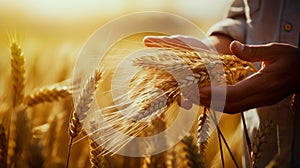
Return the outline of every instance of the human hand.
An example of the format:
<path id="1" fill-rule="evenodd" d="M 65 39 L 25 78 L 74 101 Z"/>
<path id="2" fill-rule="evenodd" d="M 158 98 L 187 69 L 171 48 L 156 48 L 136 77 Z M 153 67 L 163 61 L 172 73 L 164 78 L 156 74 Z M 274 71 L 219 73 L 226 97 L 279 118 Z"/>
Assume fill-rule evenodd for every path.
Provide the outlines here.
<path id="1" fill-rule="evenodd" d="M 233 41 L 230 46 L 231 52 L 241 59 L 246 61 L 255 62 L 262 61 L 264 66 L 256 73 L 233 86 L 221 87 L 210 87 L 200 88 L 200 103 L 206 106 L 210 106 L 211 98 L 212 89 L 215 94 L 224 93 L 224 89 L 226 89 L 226 97 L 224 110 L 222 107 L 224 100 L 217 100 L 214 103 L 215 109 L 227 113 L 232 113 L 230 114 L 241 112 L 253 108 L 261 107 L 275 104 L 286 97 L 294 93 L 298 93 L 300 90 L 300 73 L 299 69 L 300 65 L 300 49 L 288 44 L 280 43 L 271 43 L 264 45 L 246 45 L 236 41 Z M 191 102 L 196 97 L 189 97 Z"/>
<path id="2" fill-rule="evenodd" d="M 224 100 L 214 100 L 214 106 L 215 110 L 222 111 L 226 113 L 236 113 L 253 108 L 271 105 L 294 93 L 300 92 L 300 73 L 298 69 L 300 62 L 300 52 L 298 48 L 287 44 L 279 43 L 272 43 L 265 45 L 258 45 L 254 46 L 242 44 L 236 41 L 231 43 L 230 48 L 231 52 L 233 53 L 241 59 L 253 62 L 263 61 L 263 66 L 259 71 L 248 78 L 232 86 L 208 87 L 200 88 L 200 103 L 206 106 L 210 106 L 211 100 L 211 93 L 213 89 L 214 94 L 222 93 L 226 90 L 226 97 L 224 110 L 223 108 Z M 156 37 L 144 38 L 145 46 L 152 47 L 173 48 L 172 45 L 176 48 L 191 49 L 190 45 L 197 46 L 201 46 L 202 43 L 194 39 L 184 36 L 173 36 L 169 37 L 162 37 L 154 38 Z M 185 108 L 191 108 L 191 104 L 199 99 L 198 97 L 194 97 L 191 94 L 188 98 L 184 98 L 181 102 L 178 101 L 179 105 Z M 186 45 L 186 41 L 190 41 L 188 46 Z"/>

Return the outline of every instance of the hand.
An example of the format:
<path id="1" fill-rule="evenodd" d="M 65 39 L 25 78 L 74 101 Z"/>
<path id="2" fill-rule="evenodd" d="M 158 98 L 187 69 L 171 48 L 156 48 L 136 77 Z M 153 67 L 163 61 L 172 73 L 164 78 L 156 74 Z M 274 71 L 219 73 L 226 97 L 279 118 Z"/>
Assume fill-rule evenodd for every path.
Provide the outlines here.
<path id="1" fill-rule="evenodd" d="M 200 88 L 200 102 L 205 106 L 210 106 L 212 89 L 215 94 L 222 93 L 226 90 L 226 97 L 224 110 L 222 107 L 224 100 L 214 100 L 214 106 L 215 110 L 222 111 L 226 113 L 236 113 L 253 108 L 271 105 L 294 93 L 298 93 L 300 90 L 300 74 L 299 70 L 300 64 L 300 49 L 290 45 L 281 43 L 272 43 L 265 45 L 245 45 L 235 41 L 231 43 L 230 48 L 231 52 L 243 60 L 254 62 L 263 61 L 263 66 L 257 73 L 233 86 L 210 87 Z M 146 37 L 144 40 L 145 45 L 149 47 L 162 47 L 171 48 L 175 45 L 175 48 L 192 49 L 189 45 L 201 46 L 202 43 L 192 38 L 187 46 L 185 41 L 190 39 L 189 37 L 183 36 L 172 36 L 170 37 Z M 191 104 L 199 98 L 191 96 L 183 99 L 185 101 L 178 103 L 185 108 L 191 108 Z M 179 39 L 184 38 L 184 41 Z"/>
<path id="2" fill-rule="evenodd" d="M 235 41 L 230 44 L 231 51 L 242 60 L 253 62 L 263 61 L 263 66 L 259 71 L 248 78 L 240 82 L 233 86 L 226 86 L 227 91 L 226 96 L 225 107 L 223 111 L 219 105 L 221 105 L 223 100 L 216 100 L 216 109 L 228 113 L 238 113 L 253 108 L 261 107 L 275 104 L 286 97 L 294 93 L 298 93 L 300 90 L 300 73 L 299 69 L 300 65 L 300 49 L 288 44 L 278 43 L 272 43 L 264 45 L 246 45 Z M 225 87 L 206 87 L 200 89 L 200 103 L 208 107 L 210 104 L 210 100 L 212 89 L 216 94 L 224 91 Z M 193 96 L 188 99 L 193 99 Z"/>

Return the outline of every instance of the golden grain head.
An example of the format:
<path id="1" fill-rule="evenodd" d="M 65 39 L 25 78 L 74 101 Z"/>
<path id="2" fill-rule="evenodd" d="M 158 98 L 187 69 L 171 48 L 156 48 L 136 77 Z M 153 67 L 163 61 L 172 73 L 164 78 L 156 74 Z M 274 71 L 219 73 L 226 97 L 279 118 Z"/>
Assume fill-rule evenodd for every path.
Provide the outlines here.
<path id="1" fill-rule="evenodd" d="M 34 106 L 41 103 L 48 102 L 53 102 L 71 95 L 72 93 L 72 87 L 70 86 L 61 86 L 53 87 L 49 86 L 51 87 L 41 88 L 38 90 L 25 97 L 25 104 L 30 107 Z"/>
<path id="2" fill-rule="evenodd" d="M 195 94 L 190 88 L 196 85 L 199 88 L 210 85 L 212 80 L 216 84 L 223 84 L 227 81 L 229 84 L 233 84 L 244 78 L 251 73 L 255 72 L 254 66 L 250 63 L 243 61 L 232 55 L 219 55 L 213 52 L 203 50 L 199 53 L 187 51 L 181 51 L 163 50 L 150 56 L 143 56 L 133 60 L 133 65 L 140 68 L 141 73 L 137 73 L 130 85 L 132 90 L 130 91 L 132 100 L 137 100 L 133 106 L 140 107 L 141 105 L 149 108 L 150 109 L 140 108 L 144 111 L 137 110 L 135 117 L 139 120 L 149 117 L 157 112 L 164 111 L 161 109 L 167 109 L 168 106 L 174 102 L 179 95 L 184 95 L 189 98 L 189 94 Z M 147 91 L 143 88 L 152 88 Z M 159 91 L 163 91 L 163 93 L 159 93 Z"/>
<path id="3" fill-rule="evenodd" d="M 101 72 L 98 70 L 96 70 L 85 82 L 83 87 L 75 105 L 75 108 L 73 112 L 70 120 L 69 131 L 71 138 L 75 138 L 80 132 L 82 128 L 80 121 L 84 120 L 85 119 L 90 108 L 90 106 L 94 98 L 94 95 L 96 90 L 98 86 L 99 80 L 100 82 L 102 72 Z"/>
<path id="4" fill-rule="evenodd" d="M 272 130 L 273 128 L 274 130 L 274 123 L 270 120 L 264 120 L 260 122 L 259 128 L 253 138 L 252 148 L 253 150 L 251 153 L 252 164 L 254 168 L 256 164 L 260 159 L 262 154 L 264 150 L 264 146 L 268 141 L 269 136 Z"/>
<path id="5" fill-rule="evenodd" d="M 24 68 L 25 60 L 22 51 L 19 45 L 15 42 L 14 41 L 11 45 L 11 71 L 12 77 L 13 95 L 13 103 L 15 107 L 23 102 L 24 95 L 25 79 L 25 66 Z"/>

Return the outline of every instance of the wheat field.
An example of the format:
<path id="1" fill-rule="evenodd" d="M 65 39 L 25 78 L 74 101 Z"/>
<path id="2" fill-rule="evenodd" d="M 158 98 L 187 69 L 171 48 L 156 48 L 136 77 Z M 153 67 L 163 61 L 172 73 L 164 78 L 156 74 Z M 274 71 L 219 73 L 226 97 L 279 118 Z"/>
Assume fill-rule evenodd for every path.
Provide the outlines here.
<path id="1" fill-rule="evenodd" d="M 7 47 L 4 55 L 2 64 L 7 61 L 3 66 L 5 70 L 1 73 L 1 104 L 0 108 L 1 112 L 1 132 L 5 134 L 3 146 L 1 150 L 1 164 L 5 167 L 35 167 L 65 167 L 68 159 L 69 141 L 69 123 L 70 115 L 73 120 L 72 113 L 76 107 L 73 103 L 71 96 L 72 92 L 81 92 L 70 84 L 70 80 L 75 60 L 71 57 L 63 56 L 63 52 L 51 57 L 37 57 L 37 51 L 27 49 L 26 38 L 23 43 L 19 43 L 20 35 L 8 34 L 8 41 L 10 41 L 11 47 Z M 197 145 L 196 141 L 197 133 L 197 122 L 195 122 L 194 130 L 191 130 L 190 134 L 174 147 L 163 153 L 153 156 L 135 158 L 122 156 L 117 154 L 112 156 L 109 155 L 101 156 L 101 147 L 78 129 L 76 135 L 71 133 L 75 140 L 81 139 L 74 144 L 71 149 L 68 163 L 70 167 L 118 167 L 205 167 L 221 167 L 220 157 L 216 131 L 211 136 L 206 145 L 205 154 L 197 153 Z M 239 165 L 241 166 L 241 158 L 237 157 L 242 155 L 242 129 L 240 125 L 240 115 L 232 116 L 223 115 L 219 125 L 231 148 L 233 154 L 236 158 Z M 137 34 L 117 43 L 107 54 L 105 58 L 103 64 L 108 64 L 105 59 L 113 60 L 117 62 L 129 52 L 138 48 L 144 47 L 141 41 L 144 36 L 154 34 Z M 110 84 L 102 81 L 98 87 L 96 95 L 97 102 L 103 106 L 111 105 L 111 101 L 107 91 L 111 89 Z M 235 166 L 223 144 L 225 162 L 226 166 Z M 174 105 L 166 112 L 169 115 L 176 115 L 176 111 L 181 107 Z M 163 129 L 155 126 L 147 129 L 154 131 L 158 129 Z M 39 49 L 39 52 L 43 55 L 46 50 Z M 200 108 L 199 115 L 203 112 L 203 108 Z M 23 58 L 26 62 L 21 62 Z"/>
<path id="2" fill-rule="evenodd" d="M 72 84 L 73 71 L 82 46 L 93 32 L 111 18 L 99 16 L 84 20 L 79 24 L 71 21 L 67 24 L 62 20 L 49 24 L 40 17 L 41 25 L 30 25 L 36 23 L 27 19 L 14 18 L 23 14 L 16 10 L 16 15 L 1 15 L 2 20 L 0 32 L 0 119 L 0 167 L 44 168 L 61 167 L 79 168 L 86 167 L 124 168 L 131 167 L 151 168 L 162 167 L 174 168 L 199 167 L 222 167 L 222 159 L 226 167 L 242 167 L 243 143 L 243 129 L 240 114 L 232 115 L 223 114 L 218 126 L 230 147 L 231 153 L 227 150 L 226 144 L 222 140 L 222 152 L 220 149 L 217 128 L 213 131 L 208 140 L 203 143 L 197 143 L 199 137 L 209 129 L 205 124 L 208 112 L 201 106 L 196 113 L 200 121 L 195 121 L 193 127 L 180 142 L 166 151 L 153 156 L 137 157 L 131 157 L 108 153 L 83 130 L 79 120 L 85 117 L 85 113 L 89 110 L 90 101 L 96 101 L 101 108 L 113 105 L 111 93 L 111 79 L 117 64 L 130 53 L 136 50 L 145 48 L 141 40 L 147 35 L 160 35 L 153 33 L 139 33 L 123 39 L 110 48 L 106 54 L 98 71 L 91 75 L 89 80 L 81 83 L 86 83 L 86 90 L 96 89 L 96 92 L 90 91 L 85 92 L 76 85 Z M 172 124 L 180 109 L 177 103 L 172 103 L 161 117 L 153 121 L 152 125 L 140 132 L 138 136 L 146 137 L 162 131 Z M 251 155 L 258 160 L 265 140 L 264 136 L 268 134 L 268 126 L 262 126 L 266 129 L 253 138 L 257 140 L 252 144 L 255 149 Z M 203 29 L 208 28 L 216 19 L 209 22 L 199 23 Z M 6 25 L 7 20 L 14 20 L 18 22 L 17 26 Z M 92 126 L 98 120 L 87 120 Z M 71 95 L 75 93 L 81 95 L 75 99 Z M 90 96 L 95 94 L 95 100 L 91 100 Z M 60 28 L 66 25 L 70 26 L 66 29 Z M 223 152 L 223 159 L 219 156 Z M 78 112 L 84 115 L 77 116 Z M 231 156 L 235 157 L 235 163 Z"/>

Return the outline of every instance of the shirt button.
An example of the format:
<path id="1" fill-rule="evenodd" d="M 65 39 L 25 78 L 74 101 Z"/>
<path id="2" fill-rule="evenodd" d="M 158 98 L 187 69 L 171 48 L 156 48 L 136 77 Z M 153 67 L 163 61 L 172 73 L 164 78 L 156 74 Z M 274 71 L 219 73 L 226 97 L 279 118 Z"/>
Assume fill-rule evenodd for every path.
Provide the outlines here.
<path id="1" fill-rule="evenodd" d="M 291 31 L 293 27 L 292 28 L 292 24 L 288 23 L 284 24 L 284 30 L 288 32 L 290 32 Z"/>

